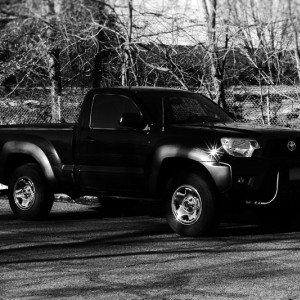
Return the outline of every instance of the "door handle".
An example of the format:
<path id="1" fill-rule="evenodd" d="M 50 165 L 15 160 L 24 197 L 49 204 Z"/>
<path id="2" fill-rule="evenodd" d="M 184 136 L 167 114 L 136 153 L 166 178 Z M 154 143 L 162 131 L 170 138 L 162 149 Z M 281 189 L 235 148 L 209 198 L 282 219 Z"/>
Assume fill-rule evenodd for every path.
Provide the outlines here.
<path id="1" fill-rule="evenodd" d="M 86 137 L 84 140 L 84 142 L 88 143 L 95 142 L 95 140 L 91 137 Z"/>

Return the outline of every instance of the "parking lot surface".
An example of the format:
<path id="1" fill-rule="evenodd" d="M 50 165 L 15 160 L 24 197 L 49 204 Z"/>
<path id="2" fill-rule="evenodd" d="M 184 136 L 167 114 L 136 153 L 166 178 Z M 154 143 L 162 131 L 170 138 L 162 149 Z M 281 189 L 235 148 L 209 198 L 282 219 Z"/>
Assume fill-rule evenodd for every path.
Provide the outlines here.
<path id="1" fill-rule="evenodd" d="M 171 231 L 163 217 L 154 213 L 153 209 L 141 206 L 118 211 L 105 212 L 93 206 L 56 202 L 48 220 L 40 222 L 27 222 L 16 219 L 11 212 L 6 198 L 0 198 L 0 299 L 181 299 L 300 299 L 300 228 L 295 227 L 288 230 L 265 228 L 252 224 L 222 223 L 215 236 L 204 238 L 185 238 L 177 235 Z"/>

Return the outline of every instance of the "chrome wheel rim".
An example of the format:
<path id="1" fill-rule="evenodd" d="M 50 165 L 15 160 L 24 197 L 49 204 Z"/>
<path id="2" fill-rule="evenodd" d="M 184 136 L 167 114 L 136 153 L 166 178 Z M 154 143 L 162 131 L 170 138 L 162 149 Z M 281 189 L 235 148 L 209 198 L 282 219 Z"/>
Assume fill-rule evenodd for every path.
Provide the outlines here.
<path id="1" fill-rule="evenodd" d="M 25 176 L 23 176 L 18 179 L 14 186 L 14 191 L 13 193 L 14 201 L 17 207 L 23 210 L 29 210 L 33 205 L 35 201 L 35 187 L 33 181 L 29 178 Z"/>
<path id="2" fill-rule="evenodd" d="M 171 204 L 173 214 L 178 222 L 185 225 L 191 225 L 198 221 L 201 215 L 202 211 L 202 201 L 200 196 L 198 192 L 194 187 L 187 185 L 183 185 L 177 188 L 173 194 Z"/>

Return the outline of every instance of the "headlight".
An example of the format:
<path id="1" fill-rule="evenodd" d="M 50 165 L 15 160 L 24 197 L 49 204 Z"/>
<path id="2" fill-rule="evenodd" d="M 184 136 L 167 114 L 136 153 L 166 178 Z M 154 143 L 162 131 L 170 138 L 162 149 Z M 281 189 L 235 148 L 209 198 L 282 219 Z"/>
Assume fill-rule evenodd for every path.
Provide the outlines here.
<path id="1" fill-rule="evenodd" d="M 221 143 L 223 148 L 229 155 L 237 157 L 251 157 L 254 151 L 255 150 L 260 148 L 260 146 L 258 142 L 254 139 L 240 138 L 221 138 Z"/>

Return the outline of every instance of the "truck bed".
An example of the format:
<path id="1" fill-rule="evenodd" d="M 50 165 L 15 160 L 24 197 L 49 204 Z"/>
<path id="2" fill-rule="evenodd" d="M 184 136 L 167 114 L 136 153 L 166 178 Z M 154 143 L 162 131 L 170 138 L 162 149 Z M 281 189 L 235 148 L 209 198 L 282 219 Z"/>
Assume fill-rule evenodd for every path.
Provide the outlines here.
<path id="1" fill-rule="evenodd" d="M 64 164 L 72 164 L 73 152 L 72 154 L 73 142 L 73 137 L 76 124 L 23 124 L 19 125 L 0 125 L 0 148 L 2 148 L 5 142 L 11 140 L 24 141 L 28 142 L 32 141 L 40 145 L 47 147 L 51 145 L 46 145 L 50 142 L 55 149 L 63 165 Z"/>

